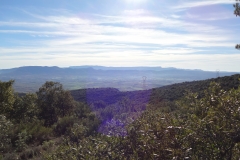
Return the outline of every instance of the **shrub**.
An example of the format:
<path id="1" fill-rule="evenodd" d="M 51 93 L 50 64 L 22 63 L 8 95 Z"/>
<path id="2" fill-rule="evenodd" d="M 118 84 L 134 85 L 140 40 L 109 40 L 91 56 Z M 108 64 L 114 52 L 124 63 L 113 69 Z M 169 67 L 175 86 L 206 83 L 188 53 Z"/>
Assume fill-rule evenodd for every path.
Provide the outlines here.
<path id="1" fill-rule="evenodd" d="M 29 123 L 21 123 L 17 125 L 14 131 L 15 135 L 24 131 L 25 131 L 29 134 L 27 135 L 31 135 L 31 136 L 27 141 L 27 145 L 28 143 L 32 143 L 34 142 L 40 144 L 45 140 L 48 140 L 49 138 L 52 134 L 53 129 L 48 127 L 43 126 L 43 122 L 36 120 L 36 121 Z M 16 140 L 19 138 L 17 137 L 13 138 Z"/>
<path id="2" fill-rule="evenodd" d="M 55 134 L 59 136 L 62 135 L 64 135 L 73 125 L 76 120 L 76 117 L 71 116 L 67 116 L 62 118 L 56 123 L 56 127 L 54 129 Z"/>
<path id="3" fill-rule="evenodd" d="M 32 136 L 27 134 L 29 133 L 25 132 L 27 131 L 25 130 L 19 133 L 18 134 L 17 136 L 18 138 L 15 143 L 16 147 L 16 151 L 22 151 L 26 149 L 27 147 L 27 143 L 26 145 L 27 140 Z"/>
<path id="4" fill-rule="evenodd" d="M 1 115 L 0 116 L 0 152 L 4 152 L 5 151 L 11 147 L 11 133 L 13 125 L 10 121 L 7 120 L 5 116 Z"/>

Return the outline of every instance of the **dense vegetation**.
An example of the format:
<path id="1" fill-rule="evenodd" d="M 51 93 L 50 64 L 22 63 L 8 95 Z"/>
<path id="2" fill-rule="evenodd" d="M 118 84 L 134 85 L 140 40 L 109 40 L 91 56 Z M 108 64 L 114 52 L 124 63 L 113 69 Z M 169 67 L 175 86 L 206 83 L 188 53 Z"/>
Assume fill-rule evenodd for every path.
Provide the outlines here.
<path id="1" fill-rule="evenodd" d="M 30 93 L 19 96 L 18 94 L 14 93 L 13 86 L 14 81 L 0 82 L 0 150 L 1 154 L 0 159 L 47 159 L 49 160 L 66 159 L 165 159 L 231 159 L 236 160 L 240 158 L 240 94 L 239 79 L 240 75 L 233 75 L 235 76 L 225 77 L 203 81 L 187 82 L 144 91 L 126 92 L 121 92 L 115 89 L 92 89 L 69 91 L 64 90 L 61 84 L 57 82 L 47 82 L 35 93 Z"/>
<path id="2" fill-rule="evenodd" d="M 1 155 L 0 159 L 25 159 L 37 157 L 42 159 L 45 153 L 50 153 L 56 149 L 58 145 L 62 143 L 62 139 L 63 135 L 68 137 L 72 140 L 79 140 L 86 135 L 90 136 L 96 133 L 99 122 L 95 116 L 90 110 L 89 107 L 82 103 L 74 101 L 74 100 L 69 92 L 63 89 L 61 84 L 57 82 L 47 82 L 41 87 L 37 93 L 30 93 L 23 96 L 19 96 L 13 92 L 12 86 L 15 81 L 1 82 L 0 80 L 0 131 L 1 129 L 0 138 L 0 151 Z"/>

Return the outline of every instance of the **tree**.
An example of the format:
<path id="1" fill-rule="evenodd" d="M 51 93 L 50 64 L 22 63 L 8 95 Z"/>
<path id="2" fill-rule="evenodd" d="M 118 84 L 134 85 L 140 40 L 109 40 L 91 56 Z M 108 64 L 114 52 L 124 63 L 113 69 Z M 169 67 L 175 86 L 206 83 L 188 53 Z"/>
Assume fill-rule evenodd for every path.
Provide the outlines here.
<path id="1" fill-rule="evenodd" d="M 1 154 L 4 150 L 5 151 L 11 147 L 11 139 L 10 134 L 13 127 L 12 123 L 11 122 L 7 120 L 5 116 L 0 114 L 0 152 Z"/>
<path id="2" fill-rule="evenodd" d="M 234 9 L 235 7 L 234 14 L 237 16 L 235 17 L 240 16 L 240 8 L 239 3 L 237 3 L 233 5 Z M 237 1 L 238 1 L 239 0 L 237 0 Z"/>
<path id="3" fill-rule="evenodd" d="M 8 118 L 12 117 L 11 116 L 11 114 L 13 110 L 14 101 L 15 101 L 14 95 L 14 91 L 12 86 L 13 86 L 14 81 L 12 80 L 11 80 L 7 82 L 1 82 L 0 80 L 0 114 L 2 114 L 6 116 Z"/>
<path id="4" fill-rule="evenodd" d="M 39 106 L 38 108 L 36 101 L 37 103 L 37 95 L 32 93 L 29 93 L 25 95 L 21 97 L 20 97 L 16 95 L 15 98 L 13 114 L 13 119 L 17 122 L 32 122 L 32 120 L 37 119 L 37 117 L 39 113 Z"/>
<path id="5" fill-rule="evenodd" d="M 57 122 L 58 118 L 59 117 L 63 117 L 70 114 L 73 110 L 75 106 L 75 103 L 70 93 L 70 92 L 64 90 L 61 83 L 57 82 L 48 81 L 41 87 L 40 87 L 38 93 L 37 91 L 37 96 L 38 98 L 37 103 L 40 109 L 40 119 L 43 119 L 45 122 L 45 126 L 50 126 L 56 122 Z"/>
<path id="6" fill-rule="evenodd" d="M 237 3 L 233 5 L 234 9 L 235 7 L 234 14 L 237 16 L 235 17 L 240 16 L 240 8 L 239 3 Z M 240 44 L 238 44 L 234 47 L 237 49 L 240 49 Z M 237 1 L 239 0 L 235 0 Z"/>

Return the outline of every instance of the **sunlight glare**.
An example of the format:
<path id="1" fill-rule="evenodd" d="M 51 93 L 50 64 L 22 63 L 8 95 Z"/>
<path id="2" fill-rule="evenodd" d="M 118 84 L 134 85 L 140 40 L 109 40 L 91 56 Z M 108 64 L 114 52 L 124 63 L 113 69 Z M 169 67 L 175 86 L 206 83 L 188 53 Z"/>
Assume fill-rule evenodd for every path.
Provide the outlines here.
<path id="1" fill-rule="evenodd" d="M 148 1 L 146 0 L 124 0 L 128 3 L 142 3 Z"/>

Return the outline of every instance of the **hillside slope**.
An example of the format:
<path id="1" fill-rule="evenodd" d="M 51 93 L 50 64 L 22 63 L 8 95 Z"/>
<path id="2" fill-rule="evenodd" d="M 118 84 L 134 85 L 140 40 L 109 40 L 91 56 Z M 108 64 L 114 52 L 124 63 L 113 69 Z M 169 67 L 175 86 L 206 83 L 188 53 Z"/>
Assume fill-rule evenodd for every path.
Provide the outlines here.
<path id="1" fill-rule="evenodd" d="M 122 92 L 117 89 L 111 88 L 104 88 L 86 89 L 72 90 L 71 93 L 75 100 L 88 103 L 89 104 L 96 102 L 101 101 L 105 102 L 107 105 L 112 104 L 117 102 L 123 98 L 127 98 L 133 101 L 140 103 L 145 103 L 163 100 L 173 101 L 179 99 L 185 95 L 183 94 L 187 91 L 197 92 L 200 96 L 203 94 L 204 90 L 208 88 L 211 82 L 215 82 L 219 83 L 224 90 L 229 90 L 233 88 L 235 89 L 239 87 L 240 85 L 240 74 L 235 74 L 235 75 L 216 78 L 209 79 L 205 80 L 188 82 L 178 83 L 148 90 L 138 91 L 132 91 Z"/>

